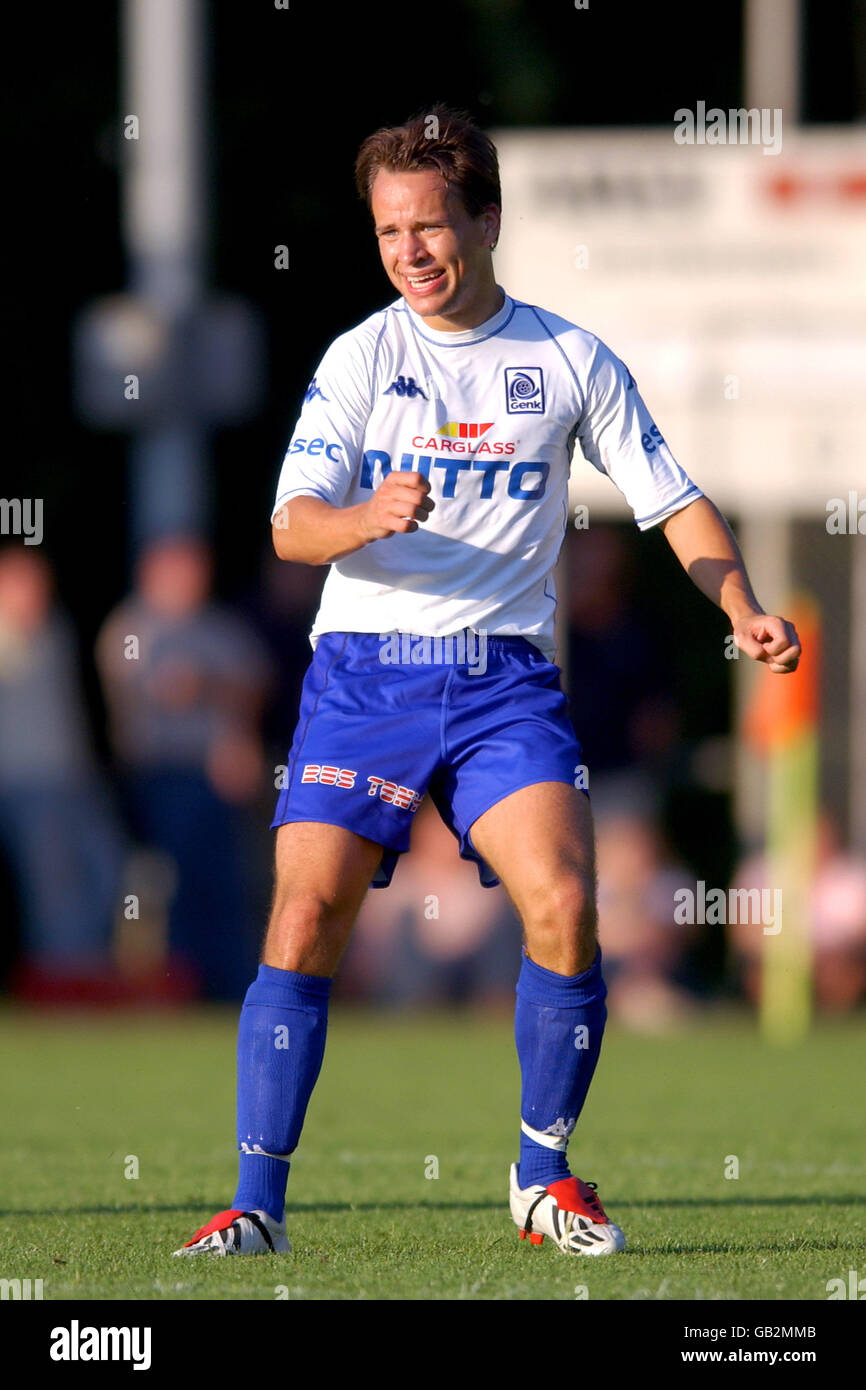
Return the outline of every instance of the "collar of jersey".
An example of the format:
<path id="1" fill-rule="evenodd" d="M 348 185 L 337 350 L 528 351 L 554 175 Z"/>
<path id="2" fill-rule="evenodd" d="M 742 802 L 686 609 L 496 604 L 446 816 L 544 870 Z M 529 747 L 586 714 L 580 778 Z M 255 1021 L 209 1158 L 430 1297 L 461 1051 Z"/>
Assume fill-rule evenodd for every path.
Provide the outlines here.
<path id="1" fill-rule="evenodd" d="M 398 312 L 406 312 L 416 332 L 427 341 L 446 347 L 455 347 L 480 342 L 500 332 L 510 320 L 515 310 L 514 301 L 503 291 L 505 297 L 503 306 L 494 316 L 472 329 L 457 332 L 439 331 L 429 328 L 422 317 L 410 309 L 402 297 L 391 306 Z"/>

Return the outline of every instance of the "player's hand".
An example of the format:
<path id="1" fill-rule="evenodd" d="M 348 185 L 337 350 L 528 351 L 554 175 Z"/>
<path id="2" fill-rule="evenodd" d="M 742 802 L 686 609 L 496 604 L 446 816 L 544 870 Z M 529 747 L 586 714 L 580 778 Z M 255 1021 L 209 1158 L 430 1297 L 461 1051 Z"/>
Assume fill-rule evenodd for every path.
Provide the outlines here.
<path id="1" fill-rule="evenodd" d="M 732 626 L 736 646 L 747 655 L 768 665 L 769 670 L 778 673 L 790 673 L 796 669 L 801 655 L 801 647 L 797 633 L 793 625 L 780 617 L 758 614 L 738 621 Z"/>
<path id="2" fill-rule="evenodd" d="M 363 520 L 363 527 L 368 541 L 381 539 L 397 533 L 407 533 L 416 531 L 420 522 L 425 521 L 435 505 L 429 496 L 430 482 L 419 472 L 391 471 L 365 506 L 366 510 Z"/>

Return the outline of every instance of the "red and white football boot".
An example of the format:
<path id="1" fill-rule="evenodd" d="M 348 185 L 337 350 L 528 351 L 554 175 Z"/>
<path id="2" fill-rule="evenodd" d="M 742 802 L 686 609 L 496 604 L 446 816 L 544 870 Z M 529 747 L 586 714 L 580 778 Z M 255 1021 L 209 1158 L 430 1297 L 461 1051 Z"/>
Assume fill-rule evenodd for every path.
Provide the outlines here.
<path id="1" fill-rule="evenodd" d="M 585 1182 L 573 1176 L 546 1186 L 534 1185 L 522 1190 L 518 1184 L 518 1166 L 515 1162 L 510 1169 L 510 1209 L 521 1239 L 529 1238 L 531 1243 L 540 1245 L 548 1234 L 564 1253 L 593 1256 L 615 1253 L 625 1249 L 625 1238 L 621 1230 L 609 1220 L 596 1193 L 595 1184 Z"/>
<path id="2" fill-rule="evenodd" d="M 286 1235 L 285 1224 L 278 1224 L 263 1210 L 244 1212 L 237 1210 L 226 1210 L 218 1214 L 207 1224 L 196 1232 L 191 1240 L 173 1254 L 177 1256 L 190 1256 L 204 1254 L 227 1255 L 252 1255 L 290 1252 L 291 1248 Z"/>

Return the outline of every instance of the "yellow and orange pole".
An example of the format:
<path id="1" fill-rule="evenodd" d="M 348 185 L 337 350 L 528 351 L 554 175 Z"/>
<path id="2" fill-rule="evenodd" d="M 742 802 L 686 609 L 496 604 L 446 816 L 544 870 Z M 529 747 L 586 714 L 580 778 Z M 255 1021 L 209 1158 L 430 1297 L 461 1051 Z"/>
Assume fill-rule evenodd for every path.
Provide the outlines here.
<path id="1" fill-rule="evenodd" d="M 818 735 L 821 661 L 820 620 L 816 603 L 802 594 L 785 610 L 799 633 L 804 650 L 797 671 L 786 676 L 762 671 L 743 731 L 753 748 L 768 759 L 768 794 L 766 848 L 767 887 L 781 890 L 781 921 L 763 933 L 760 1014 L 761 1032 L 767 1040 L 782 1046 L 796 1042 L 808 1033 L 812 1010 L 812 911 L 819 805 Z"/>

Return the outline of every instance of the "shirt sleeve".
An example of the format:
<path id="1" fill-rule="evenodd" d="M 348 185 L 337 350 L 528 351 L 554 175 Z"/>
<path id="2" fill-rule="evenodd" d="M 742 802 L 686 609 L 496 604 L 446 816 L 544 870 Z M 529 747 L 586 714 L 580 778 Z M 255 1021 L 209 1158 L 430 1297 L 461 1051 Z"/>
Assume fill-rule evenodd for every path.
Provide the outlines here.
<path id="1" fill-rule="evenodd" d="M 611 479 L 631 507 L 640 530 L 647 530 L 704 495 L 676 461 L 652 418 L 627 367 L 603 343 L 599 342 L 591 363 L 584 406 L 577 427 L 577 439 L 587 461 Z"/>
<path id="2" fill-rule="evenodd" d="M 342 335 L 329 347 L 305 393 L 303 406 L 281 466 L 271 520 L 288 499 L 301 495 L 317 496 L 334 506 L 342 505 L 360 463 L 367 422 L 372 409 L 371 370 L 363 342 L 355 341 L 351 335 Z"/>

